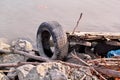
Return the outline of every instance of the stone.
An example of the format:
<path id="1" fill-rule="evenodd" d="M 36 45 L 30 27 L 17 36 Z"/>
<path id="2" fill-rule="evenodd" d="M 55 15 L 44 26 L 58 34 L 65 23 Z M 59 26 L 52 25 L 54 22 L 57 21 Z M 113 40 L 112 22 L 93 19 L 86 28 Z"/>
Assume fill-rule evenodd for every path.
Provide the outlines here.
<path id="1" fill-rule="evenodd" d="M 87 74 L 91 75 L 90 76 L 91 78 L 92 75 L 90 69 L 87 67 L 81 66 L 81 68 L 70 68 L 70 66 L 64 65 L 60 63 L 56 62 L 48 62 L 46 63 L 42 63 L 36 67 L 37 73 L 39 74 L 40 80 L 80 80 L 82 76 L 86 75 Z"/>
<path id="2" fill-rule="evenodd" d="M 58 70 L 64 74 L 66 73 L 65 68 L 65 66 L 59 63 L 53 62 L 49 62 L 45 63 L 42 63 L 36 67 L 37 73 L 39 74 L 40 80 L 44 80 L 45 77 L 48 76 L 49 71 L 54 70 Z M 47 80 L 49 80 L 48 78 Z M 49 76 L 50 76 L 50 75 L 49 74 Z"/>
<path id="3" fill-rule="evenodd" d="M 8 52 L 12 51 L 11 50 L 10 48 L 12 47 L 8 44 L 6 43 L 8 42 L 4 41 L 5 40 L 0 38 L 0 50 L 4 51 L 4 50 Z"/>
<path id="4" fill-rule="evenodd" d="M 5 51 L 3 50 L 7 51 L 5 50 L 9 51 L 9 54 L 0 54 L 0 63 L 11 63 L 18 62 L 27 61 L 29 58 L 25 56 L 19 54 L 15 54 L 11 52 L 11 47 L 12 46 L 12 48 L 19 50 L 26 51 L 32 51 L 33 49 L 32 44 L 29 42 L 25 40 L 19 39 L 20 40 L 16 40 L 11 43 L 13 44 L 11 46 L 7 44 L 5 43 L 1 40 L 0 41 L 0 50 L 1 50 Z M 30 53 L 34 55 L 36 54 Z"/>
<path id="5" fill-rule="evenodd" d="M 0 80 L 10 80 L 4 73 L 0 73 Z"/>
<path id="6" fill-rule="evenodd" d="M 11 67 L 8 73 L 7 72 L 7 77 L 11 80 L 15 80 L 15 79 L 17 75 L 16 70 L 13 66 L 12 69 Z"/>
<path id="7" fill-rule="evenodd" d="M 28 52 L 33 50 L 33 46 L 32 45 L 29 41 L 21 39 L 16 39 L 18 40 L 13 41 L 11 47 L 12 45 L 12 48 L 17 50 L 24 51 L 28 51 Z"/>
<path id="8" fill-rule="evenodd" d="M 67 76 L 58 70 L 56 69 L 54 70 L 50 70 L 47 75 L 49 75 L 49 78 L 52 80 L 67 80 Z"/>
<path id="9" fill-rule="evenodd" d="M 12 54 L 4 54 L 0 56 L 0 63 L 13 63 L 22 62 L 26 61 L 26 57 L 18 54 L 16 54 L 10 53 Z"/>
<path id="10" fill-rule="evenodd" d="M 17 73 L 19 80 L 40 80 L 39 77 L 39 76 L 36 71 L 36 67 L 30 64 L 26 64 L 28 65 L 24 65 L 17 68 Z"/>
<path id="11" fill-rule="evenodd" d="M 47 63 L 42 63 L 36 66 L 34 66 L 30 64 L 24 65 L 17 68 L 17 73 L 19 80 L 80 80 L 84 77 L 85 80 L 92 80 L 92 76 L 91 78 L 92 75 L 90 69 L 87 67 L 81 66 L 80 68 L 76 68 L 72 67 L 72 69 L 70 66 L 64 65 L 60 63 L 56 62 L 45 62 Z"/>

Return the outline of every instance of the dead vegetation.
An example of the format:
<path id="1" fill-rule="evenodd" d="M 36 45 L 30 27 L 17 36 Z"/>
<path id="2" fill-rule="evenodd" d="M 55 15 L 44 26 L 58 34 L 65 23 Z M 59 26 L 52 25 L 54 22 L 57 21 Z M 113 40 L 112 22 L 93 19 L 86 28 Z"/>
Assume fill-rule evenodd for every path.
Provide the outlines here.
<path id="1" fill-rule="evenodd" d="M 43 58 L 45 57 L 38 56 L 37 51 L 32 48 L 30 43 L 28 46 L 25 46 L 26 44 L 18 42 L 18 43 L 11 46 L 5 43 L 2 43 L 1 41 L 2 46 L 0 46 L 1 50 L 0 51 L 1 54 L 0 59 L 1 59 L 0 66 L 0 80 L 4 79 L 5 80 L 110 80 L 108 79 L 116 80 L 120 78 L 120 73 L 119 69 L 120 69 L 119 63 L 120 65 L 120 61 L 119 57 L 107 58 L 101 58 L 96 55 L 97 54 L 91 53 L 92 54 L 86 53 L 79 53 L 79 50 L 77 53 L 76 49 L 74 49 L 72 50 L 64 61 L 56 60 L 50 60 L 47 58 Z M 95 56 L 97 58 L 93 59 L 92 59 L 91 54 Z M 24 41 L 27 42 L 29 41 Z M 2 45 L 4 44 L 5 46 Z M 90 52 L 89 50 L 88 52 Z"/>

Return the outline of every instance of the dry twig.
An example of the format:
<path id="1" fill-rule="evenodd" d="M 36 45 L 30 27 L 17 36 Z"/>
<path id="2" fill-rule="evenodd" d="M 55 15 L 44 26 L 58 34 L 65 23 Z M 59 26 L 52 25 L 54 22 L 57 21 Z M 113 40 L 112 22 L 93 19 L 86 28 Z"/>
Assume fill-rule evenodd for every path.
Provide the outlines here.
<path id="1" fill-rule="evenodd" d="M 26 52 L 16 50 L 12 51 L 17 54 L 23 55 L 30 58 L 41 61 L 49 62 L 50 60 L 47 58 L 42 57 L 40 56 L 36 56 Z"/>
<path id="2" fill-rule="evenodd" d="M 27 64 L 37 65 L 41 63 L 35 62 L 19 62 L 17 63 L 6 63 L 0 64 L 0 67 L 16 67 L 21 66 Z"/>
<path id="3" fill-rule="evenodd" d="M 101 73 L 106 75 L 110 77 L 116 77 L 120 78 L 120 72 L 118 71 L 113 70 L 109 69 L 103 68 L 94 67 L 95 69 Z"/>
<path id="4" fill-rule="evenodd" d="M 72 34 L 74 34 L 75 31 L 78 26 L 83 14 L 84 13 L 81 13 L 76 25 L 73 30 Z"/>
<path id="5" fill-rule="evenodd" d="M 80 80 L 84 80 L 86 76 L 87 75 L 83 75 Z"/>
<path id="6" fill-rule="evenodd" d="M 44 62 L 51 61 L 47 58 L 46 58 L 39 56 L 34 55 L 30 54 L 33 52 L 26 52 L 15 50 L 14 50 L 11 52 L 25 56 L 29 58 L 30 58 L 41 61 L 46 61 Z M 8 53 L 8 51 L 4 50 L 0 50 L 0 53 Z"/>
<path id="7" fill-rule="evenodd" d="M 102 76 L 99 72 L 94 69 L 95 68 L 91 66 L 87 63 L 81 59 L 76 55 L 72 54 L 72 56 L 78 60 L 83 63 L 87 66 L 90 67 L 91 70 L 96 73 L 96 75 L 100 76 L 101 79 L 106 80 L 108 80 L 106 78 Z"/>
<path id="8" fill-rule="evenodd" d="M 83 63 L 84 65 L 89 66 L 91 66 L 83 60 L 81 59 L 77 56 L 75 51 L 74 50 L 74 54 L 70 54 L 73 55 L 71 56 Z"/>

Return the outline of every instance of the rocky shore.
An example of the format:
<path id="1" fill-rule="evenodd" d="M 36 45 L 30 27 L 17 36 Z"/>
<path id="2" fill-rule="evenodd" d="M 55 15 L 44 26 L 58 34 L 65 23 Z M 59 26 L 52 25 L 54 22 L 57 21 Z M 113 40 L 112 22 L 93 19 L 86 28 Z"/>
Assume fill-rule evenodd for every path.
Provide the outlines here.
<path id="1" fill-rule="evenodd" d="M 29 41 L 20 39 L 18 39 L 8 44 L 2 40 L 0 40 L 0 80 L 106 80 L 114 77 L 115 78 L 120 77 L 120 72 L 114 70 L 118 70 L 119 67 L 117 67 L 118 65 L 117 60 L 118 62 L 120 61 L 117 57 L 111 60 L 115 62 L 114 63 L 112 62 L 111 64 L 110 60 L 102 59 L 96 60 L 98 59 L 92 60 L 91 55 L 79 53 L 72 51 L 64 61 L 54 60 L 48 60 L 44 59 L 47 61 L 42 60 L 45 58 L 41 59 L 41 58 L 40 55 L 38 55 L 36 50 L 34 50 L 32 45 Z M 19 51 L 29 54 L 27 55 L 25 55 L 19 54 L 14 51 L 15 50 Z M 39 57 L 40 59 L 30 57 L 29 55 Z M 106 72 L 105 74 L 105 70 L 109 71 L 109 76 Z M 114 71 L 111 71 L 111 67 L 111 66 L 115 68 L 116 69 L 112 69 Z M 103 69 L 105 69 L 103 72 L 101 72 L 99 71 Z M 106 69 L 106 68 L 107 65 L 107 68 L 109 63 L 109 68 Z M 114 74 L 119 73 L 116 75 Z"/>

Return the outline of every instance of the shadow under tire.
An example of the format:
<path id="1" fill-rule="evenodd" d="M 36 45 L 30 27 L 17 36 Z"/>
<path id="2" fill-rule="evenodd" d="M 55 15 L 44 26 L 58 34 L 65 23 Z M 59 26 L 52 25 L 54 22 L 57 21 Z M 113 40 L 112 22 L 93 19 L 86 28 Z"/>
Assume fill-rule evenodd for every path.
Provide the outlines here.
<path id="1" fill-rule="evenodd" d="M 63 30 L 62 27 L 58 22 L 54 21 L 49 21 L 51 22 L 44 22 L 40 25 L 38 30 L 37 33 L 37 46 L 40 56 L 45 57 L 51 59 L 56 59 L 61 60 L 65 58 L 67 56 L 68 52 L 68 47 L 67 36 Z M 51 46 L 50 48 L 51 44 L 50 42 L 52 41 L 53 43 L 54 49 L 52 52 Z M 52 40 L 49 39 L 52 38 Z"/>

